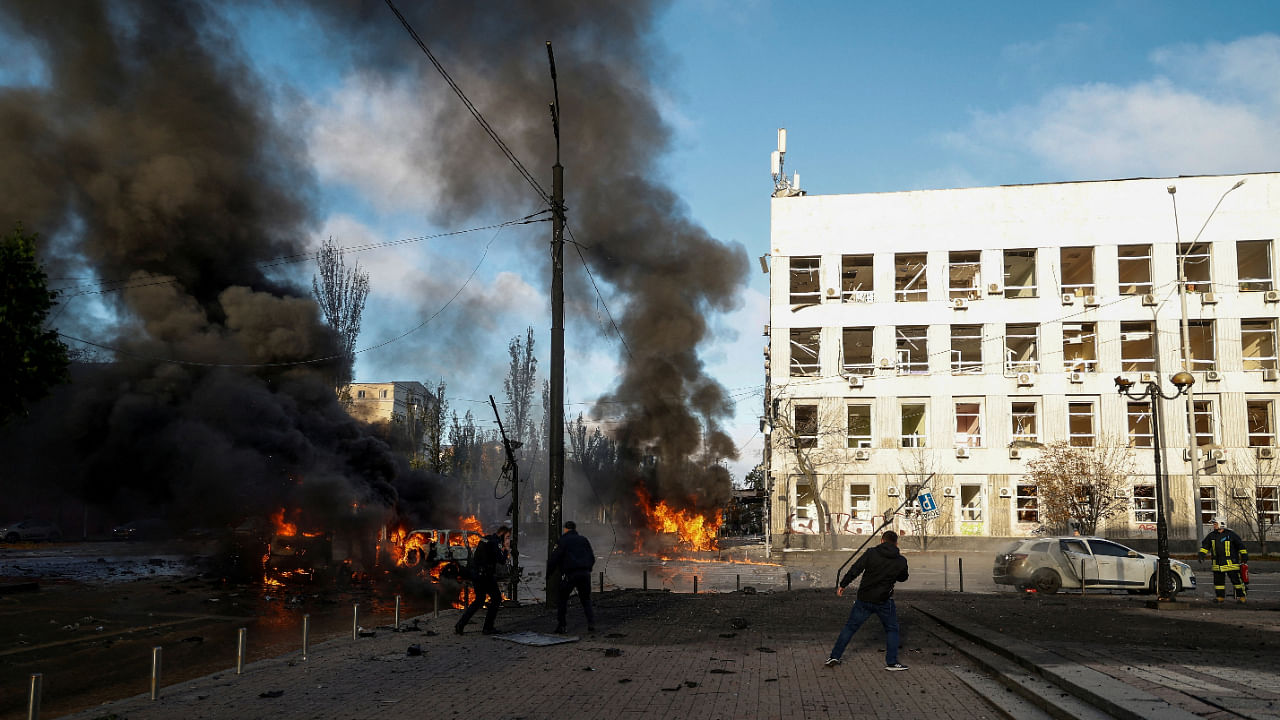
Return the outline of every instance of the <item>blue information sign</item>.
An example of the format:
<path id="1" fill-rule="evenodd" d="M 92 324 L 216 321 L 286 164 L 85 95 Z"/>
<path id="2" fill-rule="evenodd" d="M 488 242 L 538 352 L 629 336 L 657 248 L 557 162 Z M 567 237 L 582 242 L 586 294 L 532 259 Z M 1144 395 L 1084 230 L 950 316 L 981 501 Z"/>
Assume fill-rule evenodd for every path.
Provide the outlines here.
<path id="1" fill-rule="evenodd" d="M 937 508 L 936 503 L 931 493 L 925 492 L 921 492 L 917 497 L 920 510 L 925 513 L 929 513 L 934 512 Z"/>

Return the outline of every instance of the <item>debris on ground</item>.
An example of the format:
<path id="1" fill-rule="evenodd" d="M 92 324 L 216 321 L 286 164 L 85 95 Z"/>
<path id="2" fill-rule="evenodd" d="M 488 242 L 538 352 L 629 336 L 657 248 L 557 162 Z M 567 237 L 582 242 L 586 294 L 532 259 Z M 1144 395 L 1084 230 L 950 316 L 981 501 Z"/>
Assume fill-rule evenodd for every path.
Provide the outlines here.
<path id="1" fill-rule="evenodd" d="M 278 698 L 283 696 L 284 692 L 283 690 L 272 690 L 263 692 L 258 695 L 259 698 Z"/>

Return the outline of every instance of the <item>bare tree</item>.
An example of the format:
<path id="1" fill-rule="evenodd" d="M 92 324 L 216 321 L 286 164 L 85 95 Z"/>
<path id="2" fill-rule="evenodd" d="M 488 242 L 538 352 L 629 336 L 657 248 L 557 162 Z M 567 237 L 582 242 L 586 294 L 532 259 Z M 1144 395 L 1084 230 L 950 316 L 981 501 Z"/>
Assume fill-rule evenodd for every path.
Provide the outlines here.
<path id="1" fill-rule="evenodd" d="M 1257 542 L 1262 555 L 1266 556 L 1268 539 L 1280 518 L 1280 468 L 1275 460 L 1252 457 L 1242 460 L 1237 459 L 1232 462 L 1231 471 L 1221 476 L 1221 487 L 1223 495 L 1220 502 L 1229 522 L 1240 534 Z"/>
<path id="2" fill-rule="evenodd" d="M 1080 447 L 1061 442 L 1045 444 L 1038 457 L 1026 462 L 1026 473 L 1036 486 L 1040 516 L 1043 523 L 1063 529 L 1074 524 L 1083 535 L 1094 535 L 1101 522 L 1127 511 L 1130 505 L 1125 491 L 1133 474 L 1134 458 L 1132 451 L 1124 440 L 1110 436 L 1102 436 L 1094 447 Z"/>
<path id="3" fill-rule="evenodd" d="M 448 403 L 446 396 L 447 387 L 444 380 L 440 378 L 434 391 L 434 397 L 426 400 L 421 421 L 424 450 L 426 455 L 425 466 L 434 472 L 443 474 L 449 464 L 444 451 L 444 440 L 447 432 L 452 435 L 447 425 Z M 457 421 L 455 412 L 454 421 L 456 427 Z"/>
<path id="4" fill-rule="evenodd" d="M 941 498 L 932 492 L 933 485 L 930 481 L 936 474 L 936 457 L 925 446 L 919 445 L 902 449 L 899 454 L 899 468 L 904 484 L 902 490 L 908 501 L 902 513 L 914 536 L 918 539 L 920 550 L 927 550 L 931 539 L 951 532 L 953 525 L 953 511 L 951 498 Z M 929 492 L 942 503 L 937 507 L 938 513 L 933 519 L 920 507 L 918 495 L 922 492 Z"/>
<path id="5" fill-rule="evenodd" d="M 531 409 L 536 383 L 537 360 L 534 354 L 534 329 L 528 326 L 525 338 L 517 336 L 511 340 L 508 347 L 510 358 L 508 373 L 504 381 L 504 389 L 507 399 L 507 424 L 515 439 L 524 445 L 536 435 Z"/>
<path id="6" fill-rule="evenodd" d="M 317 272 L 313 277 L 313 294 L 322 311 L 326 322 L 340 337 L 344 357 L 334 381 L 334 387 L 341 393 L 352 380 L 355 346 L 360 331 L 362 315 L 370 288 L 368 272 L 362 271 L 358 264 L 350 268 L 346 267 L 343 252 L 331 236 L 316 254 Z"/>
<path id="7" fill-rule="evenodd" d="M 834 488 L 837 497 L 839 493 L 839 478 L 843 478 L 842 474 L 828 472 L 834 468 L 843 466 L 848 460 L 848 437 L 838 411 L 821 413 L 822 403 L 817 399 L 791 399 L 778 405 L 773 415 L 773 435 L 776 443 L 776 456 L 789 456 L 793 460 L 792 471 L 804 479 L 807 491 L 802 492 L 798 482 L 796 494 L 796 514 L 812 510 L 823 547 L 834 547 L 834 534 L 828 497 Z"/>

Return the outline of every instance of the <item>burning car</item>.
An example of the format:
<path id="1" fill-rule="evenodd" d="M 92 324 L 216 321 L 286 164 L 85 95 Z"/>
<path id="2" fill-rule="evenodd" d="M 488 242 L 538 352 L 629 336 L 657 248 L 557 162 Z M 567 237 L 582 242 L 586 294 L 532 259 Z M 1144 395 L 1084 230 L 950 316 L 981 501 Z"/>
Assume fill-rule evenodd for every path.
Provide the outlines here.
<path id="1" fill-rule="evenodd" d="M 391 554 L 396 566 L 417 570 L 434 578 L 460 579 L 470 561 L 473 550 L 483 538 L 482 531 L 467 529 L 416 529 L 407 531 L 402 530 L 391 533 Z"/>
<path id="2" fill-rule="evenodd" d="M 1063 588 L 1123 589 L 1133 592 L 1154 592 L 1156 587 L 1157 556 L 1142 553 L 1110 540 L 1096 537 L 1069 536 L 1018 540 L 996 555 L 992 573 L 995 584 L 1013 585 L 1017 589 L 1052 594 Z M 1188 564 L 1173 559 L 1171 563 L 1175 592 L 1196 588 L 1196 577 Z"/>

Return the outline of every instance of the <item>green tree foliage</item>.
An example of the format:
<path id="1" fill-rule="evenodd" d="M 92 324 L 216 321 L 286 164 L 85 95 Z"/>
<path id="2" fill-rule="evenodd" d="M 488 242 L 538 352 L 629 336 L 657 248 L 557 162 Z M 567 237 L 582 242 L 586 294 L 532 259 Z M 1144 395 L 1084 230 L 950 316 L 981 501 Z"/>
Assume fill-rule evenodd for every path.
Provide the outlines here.
<path id="1" fill-rule="evenodd" d="M 20 223 L 11 233 L 0 240 L 0 384 L 0 425 L 15 417 L 26 414 L 28 404 L 45 396 L 53 386 L 68 380 L 68 352 L 55 331 L 45 329 L 44 323 L 58 294 L 47 289 L 47 277 L 36 258 L 35 248 L 38 235 L 25 233 Z"/>

